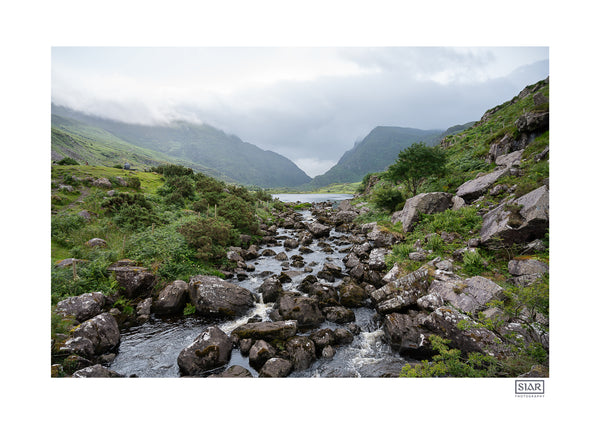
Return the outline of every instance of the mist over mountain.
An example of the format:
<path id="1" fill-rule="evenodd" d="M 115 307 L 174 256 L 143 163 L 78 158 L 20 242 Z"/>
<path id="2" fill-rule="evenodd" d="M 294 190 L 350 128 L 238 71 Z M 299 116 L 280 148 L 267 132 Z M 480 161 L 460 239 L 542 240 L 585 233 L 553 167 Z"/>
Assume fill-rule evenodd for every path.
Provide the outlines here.
<path id="1" fill-rule="evenodd" d="M 310 182 L 311 178 L 291 161 L 283 156 L 268 150 L 263 150 L 252 144 L 244 142 L 240 138 L 206 124 L 195 124 L 179 121 L 164 126 L 131 124 L 89 115 L 67 108 L 52 104 L 52 115 L 76 120 L 91 127 L 100 129 L 123 141 L 135 146 L 212 169 L 241 184 L 265 187 L 297 186 Z"/>

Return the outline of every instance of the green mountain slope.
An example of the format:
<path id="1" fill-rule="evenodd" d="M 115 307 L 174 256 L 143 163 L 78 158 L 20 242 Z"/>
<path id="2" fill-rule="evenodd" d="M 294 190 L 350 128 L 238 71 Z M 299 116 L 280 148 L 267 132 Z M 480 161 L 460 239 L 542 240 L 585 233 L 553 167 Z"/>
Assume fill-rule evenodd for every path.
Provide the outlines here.
<path id="1" fill-rule="evenodd" d="M 296 186 L 309 182 L 310 178 L 290 160 L 276 153 L 263 150 L 254 145 L 244 142 L 235 135 L 229 135 L 218 129 L 205 124 L 199 125 L 183 122 L 176 122 L 163 126 L 156 126 L 131 124 L 90 116 L 63 107 L 52 105 L 53 114 L 74 119 L 108 132 L 118 138 L 136 146 L 154 151 L 213 169 L 242 184 L 255 185 L 263 187 Z"/>
<path id="2" fill-rule="evenodd" d="M 108 132 L 96 127 L 89 126 L 75 120 L 55 115 L 52 115 L 51 142 L 51 158 L 56 161 L 69 156 L 82 164 L 86 162 L 91 165 L 113 166 L 128 163 L 134 168 L 141 168 L 163 164 L 170 163 L 184 166 L 218 179 L 232 183 L 234 180 L 215 170 L 187 161 L 171 157 L 164 154 L 135 146 L 122 140 Z"/>
<path id="3" fill-rule="evenodd" d="M 310 185 L 316 187 L 322 187 L 333 183 L 356 182 L 361 180 L 366 174 L 385 170 L 397 157 L 399 151 L 417 141 L 423 141 L 429 144 L 435 144 L 435 137 L 443 133 L 438 130 L 422 130 L 410 128 L 383 126 L 379 126 L 374 129 L 361 141 L 343 155 L 336 165 L 324 174 L 316 177 Z"/>

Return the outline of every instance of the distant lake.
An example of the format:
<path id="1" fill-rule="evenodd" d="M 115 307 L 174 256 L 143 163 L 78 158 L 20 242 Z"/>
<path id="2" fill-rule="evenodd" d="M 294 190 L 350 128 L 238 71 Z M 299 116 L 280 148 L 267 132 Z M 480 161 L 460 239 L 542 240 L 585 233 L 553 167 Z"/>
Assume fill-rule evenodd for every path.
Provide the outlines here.
<path id="1" fill-rule="evenodd" d="M 283 202 L 299 202 L 303 203 L 307 202 L 311 203 L 320 202 L 324 202 L 328 201 L 337 202 L 347 199 L 353 199 L 353 194 L 333 193 L 320 193 L 316 194 L 306 193 L 283 193 L 281 194 L 273 194 L 272 196 L 278 199 Z"/>

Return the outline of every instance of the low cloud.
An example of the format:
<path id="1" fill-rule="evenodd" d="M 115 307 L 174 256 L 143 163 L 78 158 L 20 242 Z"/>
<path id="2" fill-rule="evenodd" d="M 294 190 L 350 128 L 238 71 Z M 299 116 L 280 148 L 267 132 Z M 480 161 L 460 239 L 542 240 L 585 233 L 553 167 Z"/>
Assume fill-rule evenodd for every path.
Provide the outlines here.
<path id="1" fill-rule="evenodd" d="M 511 98 L 525 86 L 548 76 L 548 49 L 500 48 L 493 49 L 401 48 L 346 48 L 342 49 L 209 49 L 211 61 L 200 65 L 192 60 L 194 50 L 190 50 L 178 72 L 175 54 L 169 50 L 171 71 L 161 73 L 160 61 L 153 57 L 151 71 L 140 72 L 137 68 L 120 68 L 118 63 L 111 67 L 106 57 L 98 67 L 78 68 L 74 61 L 61 60 L 61 54 L 53 55 L 52 84 L 52 100 L 58 104 L 106 117 L 138 123 L 163 123 L 177 119 L 213 125 L 263 149 L 275 151 L 291 159 L 310 176 L 321 174 L 336 163 L 344 152 L 376 126 L 384 125 L 443 130 L 451 126 L 479 119 L 486 110 Z M 217 52 L 226 59 L 219 63 Z M 202 76 L 213 84 L 203 84 Z"/>

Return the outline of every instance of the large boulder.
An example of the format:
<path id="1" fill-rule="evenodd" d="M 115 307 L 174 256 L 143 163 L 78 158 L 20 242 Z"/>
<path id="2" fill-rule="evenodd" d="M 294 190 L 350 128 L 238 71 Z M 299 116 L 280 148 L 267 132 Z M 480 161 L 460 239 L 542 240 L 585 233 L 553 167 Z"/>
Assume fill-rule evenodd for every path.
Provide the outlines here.
<path id="1" fill-rule="evenodd" d="M 277 350 L 271 345 L 267 342 L 263 340 L 259 340 L 254 343 L 249 352 L 249 363 L 252 367 L 258 371 L 262 368 L 266 361 L 276 356 Z"/>
<path id="2" fill-rule="evenodd" d="M 102 313 L 84 322 L 73 330 L 71 336 L 65 343 L 63 350 L 89 358 L 93 356 L 97 356 L 107 352 L 115 348 L 119 344 L 120 338 L 120 333 L 116 319 L 110 313 Z"/>
<path id="3" fill-rule="evenodd" d="M 370 297 L 378 307 L 387 312 L 397 311 L 415 304 L 419 298 L 426 294 L 429 287 L 430 275 L 430 270 L 426 267 L 422 267 L 415 271 L 406 275 L 401 275 L 402 271 L 399 265 L 395 263 L 394 267 L 382 278 L 387 283 L 380 288 L 371 292 Z M 386 306 L 385 301 L 390 301 L 394 306 Z"/>
<path id="4" fill-rule="evenodd" d="M 212 316 L 241 316 L 254 306 L 254 296 L 250 291 L 234 284 L 223 280 L 215 276 L 198 275 L 191 278 L 189 285 L 189 293 L 190 299 L 195 307 L 198 314 Z"/>
<path id="5" fill-rule="evenodd" d="M 452 202 L 453 195 L 448 193 L 440 192 L 432 192 L 430 193 L 421 193 L 407 200 L 404 207 L 401 211 L 394 213 L 391 218 L 393 225 L 401 221 L 404 232 L 412 231 L 419 218 L 419 214 L 430 214 L 442 212 L 454 206 Z M 462 196 L 457 193 L 458 196 Z"/>
<path id="6" fill-rule="evenodd" d="M 515 121 L 515 125 L 518 131 L 522 133 L 537 133 L 545 131 L 549 128 L 549 112 L 528 112 L 521 116 Z"/>
<path id="7" fill-rule="evenodd" d="M 298 327 L 296 321 L 290 320 L 289 321 L 261 322 L 244 324 L 239 326 L 232 331 L 232 337 L 234 335 L 240 339 L 247 339 L 271 341 L 278 340 L 285 340 L 296 335 Z"/>
<path id="8" fill-rule="evenodd" d="M 323 313 L 325 313 L 326 320 L 340 324 L 351 322 L 355 321 L 355 316 L 354 312 L 350 309 L 340 306 L 332 306 L 323 308 Z"/>
<path id="9" fill-rule="evenodd" d="M 293 366 L 292 362 L 286 359 L 280 358 L 275 357 L 267 360 L 260 370 L 259 377 L 266 378 L 282 378 L 287 376 L 291 371 Z"/>
<path id="10" fill-rule="evenodd" d="M 104 367 L 100 364 L 96 364 L 79 370 L 73 373 L 72 377 L 75 378 L 119 378 L 123 377 L 123 375 Z"/>
<path id="11" fill-rule="evenodd" d="M 430 346 L 429 337 L 432 333 L 420 326 L 427 316 L 427 313 L 411 311 L 410 314 L 391 313 L 385 316 L 383 322 L 383 330 L 385 339 L 392 348 L 398 351 L 405 356 L 417 359 L 423 359 L 430 358 L 434 353 Z"/>
<path id="12" fill-rule="evenodd" d="M 133 265 L 128 261 L 118 262 L 108 267 L 108 271 L 114 273 L 115 278 L 119 284 L 121 290 L 126 297 L 133 298 L 140 296 L 146 296 L 150 293 L 156 282 L 154 275 L 148 272 L 146 268 Z"/>
<path id="13" fill-rule="evenodd" d="M 464 280 L 457 278 L 436 278 L 431 284 L 429 288 L 429 294 L 435 294 L 441 297 L 444 301 L 449 303 L 459 310 L 468 313 L 476 313 L 486 309 L 486 304 L 493 300 L 502 298 L 503 294 L 503 288 L 487 278 L 476 276 Z"/>
<path id="14" fill-rule="evenodd" d="M 153 305 L 153 310 L 156 314 L 163 315 L 176 314 L 182 311 L 185 306 L 188 296 L 188 284 L 181 280 L 177 280 L 164 288 L 159 294 Z"/>
<path id="15" fill-rule="evenodd" d="M 315 327 L 322 323 L 325 319 L 318 306 L 318 300 L 314 298 L 310 297 L 297 296 L 291 293 L 285 293 L 279 300 L 276 306 L 277 307 L 276 312 L 282 320 L 296 320 L 299 328 L 308 328 Z"/>
<path id="16" fill-rule="evenodd" d="M 462 198 L 467 202 L 470 202 L 478 198 L 482 195 L 500 178 L 510 173 L 510 167 L 500 167 L 492 172 L 466 182 L 459 186 L 457 190 L 456 195 Z"/>
<path id="17" fill-rule="evenodd" d="M 536 238 L 544 237 L 549 227 L 549 192 L 547 186 L 542 186 L 509 203 L 503 203 L 484 215 L 480 235 L 481 243 L 485 245 L 495 244 L 499 242 L 506 245 L 518 244 L 534 240 Z"/>
<path id="18" fill-rule="evenodd" d="M 229 362 L 233 346 L 231 341 L 227 335 L 217 327 L 210 327 L 203 332 L 188 346 L 181 351 L 177 359 L 181 374 L 186 375 L 200 375 L 208 371 L 225 365 Z"/>
<path id="19" fill-rule="evenodd" d="M 331 228 L 325 225 L 321 224 L 317 222 L 312 222 L 308 224 L 307 223 L 307 228 L 310 233 L 316 238 L 328 237 L 330 233 L 331 229 Z"/>
<path id="20" fill-rule="evenodd" d="M 77 321 L 82 322 L 102 313 L 102 310 L 106 302 L 106 298 L 101 292 L 95 292 L 91 293 L 86 293 L 79 296 L 71 297 L 61 301 L 57 304 L 55 312 L 63 316 L 73 316 Z"/>
<path id="21" fill-rule="evenodd" d="M 339 296 L 341 305 L 348 307 L 358 307 L 363 306 L 364 302 L 368 297 L 367 293 L 362 287 L 357 284 L 353 282 L 346 282 L 339 286 Z"/>
<path id="22" fill-rule="evenodd" d="M 314 343 L 310 338 L 303 336 L 295 336 L 288 340 L 285 346 L 294 370 L 303 370 L 309 368 L 312 362 L 316 360 L 316 349 Z"/>
<path id="23" fill-rule="evenodd" d="M 397 242 L 397 236 L 386 229 L 382 229 L 376 225 L 371 231 L 367 233 L 367 240 L 372 243 L 375 248 L 389 247 Z"/>
<path id="24" fill-rule="evenodd" d="M 253 377 L 251 372 L 245 368 L 241 366 L 237 365 L 233 365 L 222 372 L 217 374 L 212 374 L 207 378 L 251 378 Z"/>
<path id="25" fill-rule="evenodd" d="M 369 269 L 374 270 L 378 270 L 380 271 L 386 269 L 386 262 L 385 260 L 386 256 L 389 252 L 389 250 L 385 248 L 376 248 L 370 251 L 368 262 Z"/>
<path id="26" fill-rule="evenodd" d="M 268 303 L 272 302 L 276 302 L 279 297 L 283 291 L 282 284 L 277 277 L 268 277 L 258 289 L 258 292 L 262 294 L 263 301 Z"/>
<path id="27" fill-rule="evenodd" d="M 549 272 L 549 267 L 547 263 L 532 259 L 514 259 L 508 262 L 508 269 L 510 274 L 513 275 L 512 281 L 517 284 L 523 286 L 527 286 L 541 278 L 545 274 Z"/>
<path id="28" fill-rule="evenodd" d="M 498 336 L 490 330 L 478 324 L 468 316 L 457 311 L 453 307 L 444 306 L 437 309 L 421 321 L 420 325 L 431 332 L 445 339 L 450 340 L 450 347 L 458 349 L 465 354 L 472 352 L 483 353 L 501 359 L 507 355 L 510 348 L 506 346 Z"/>

